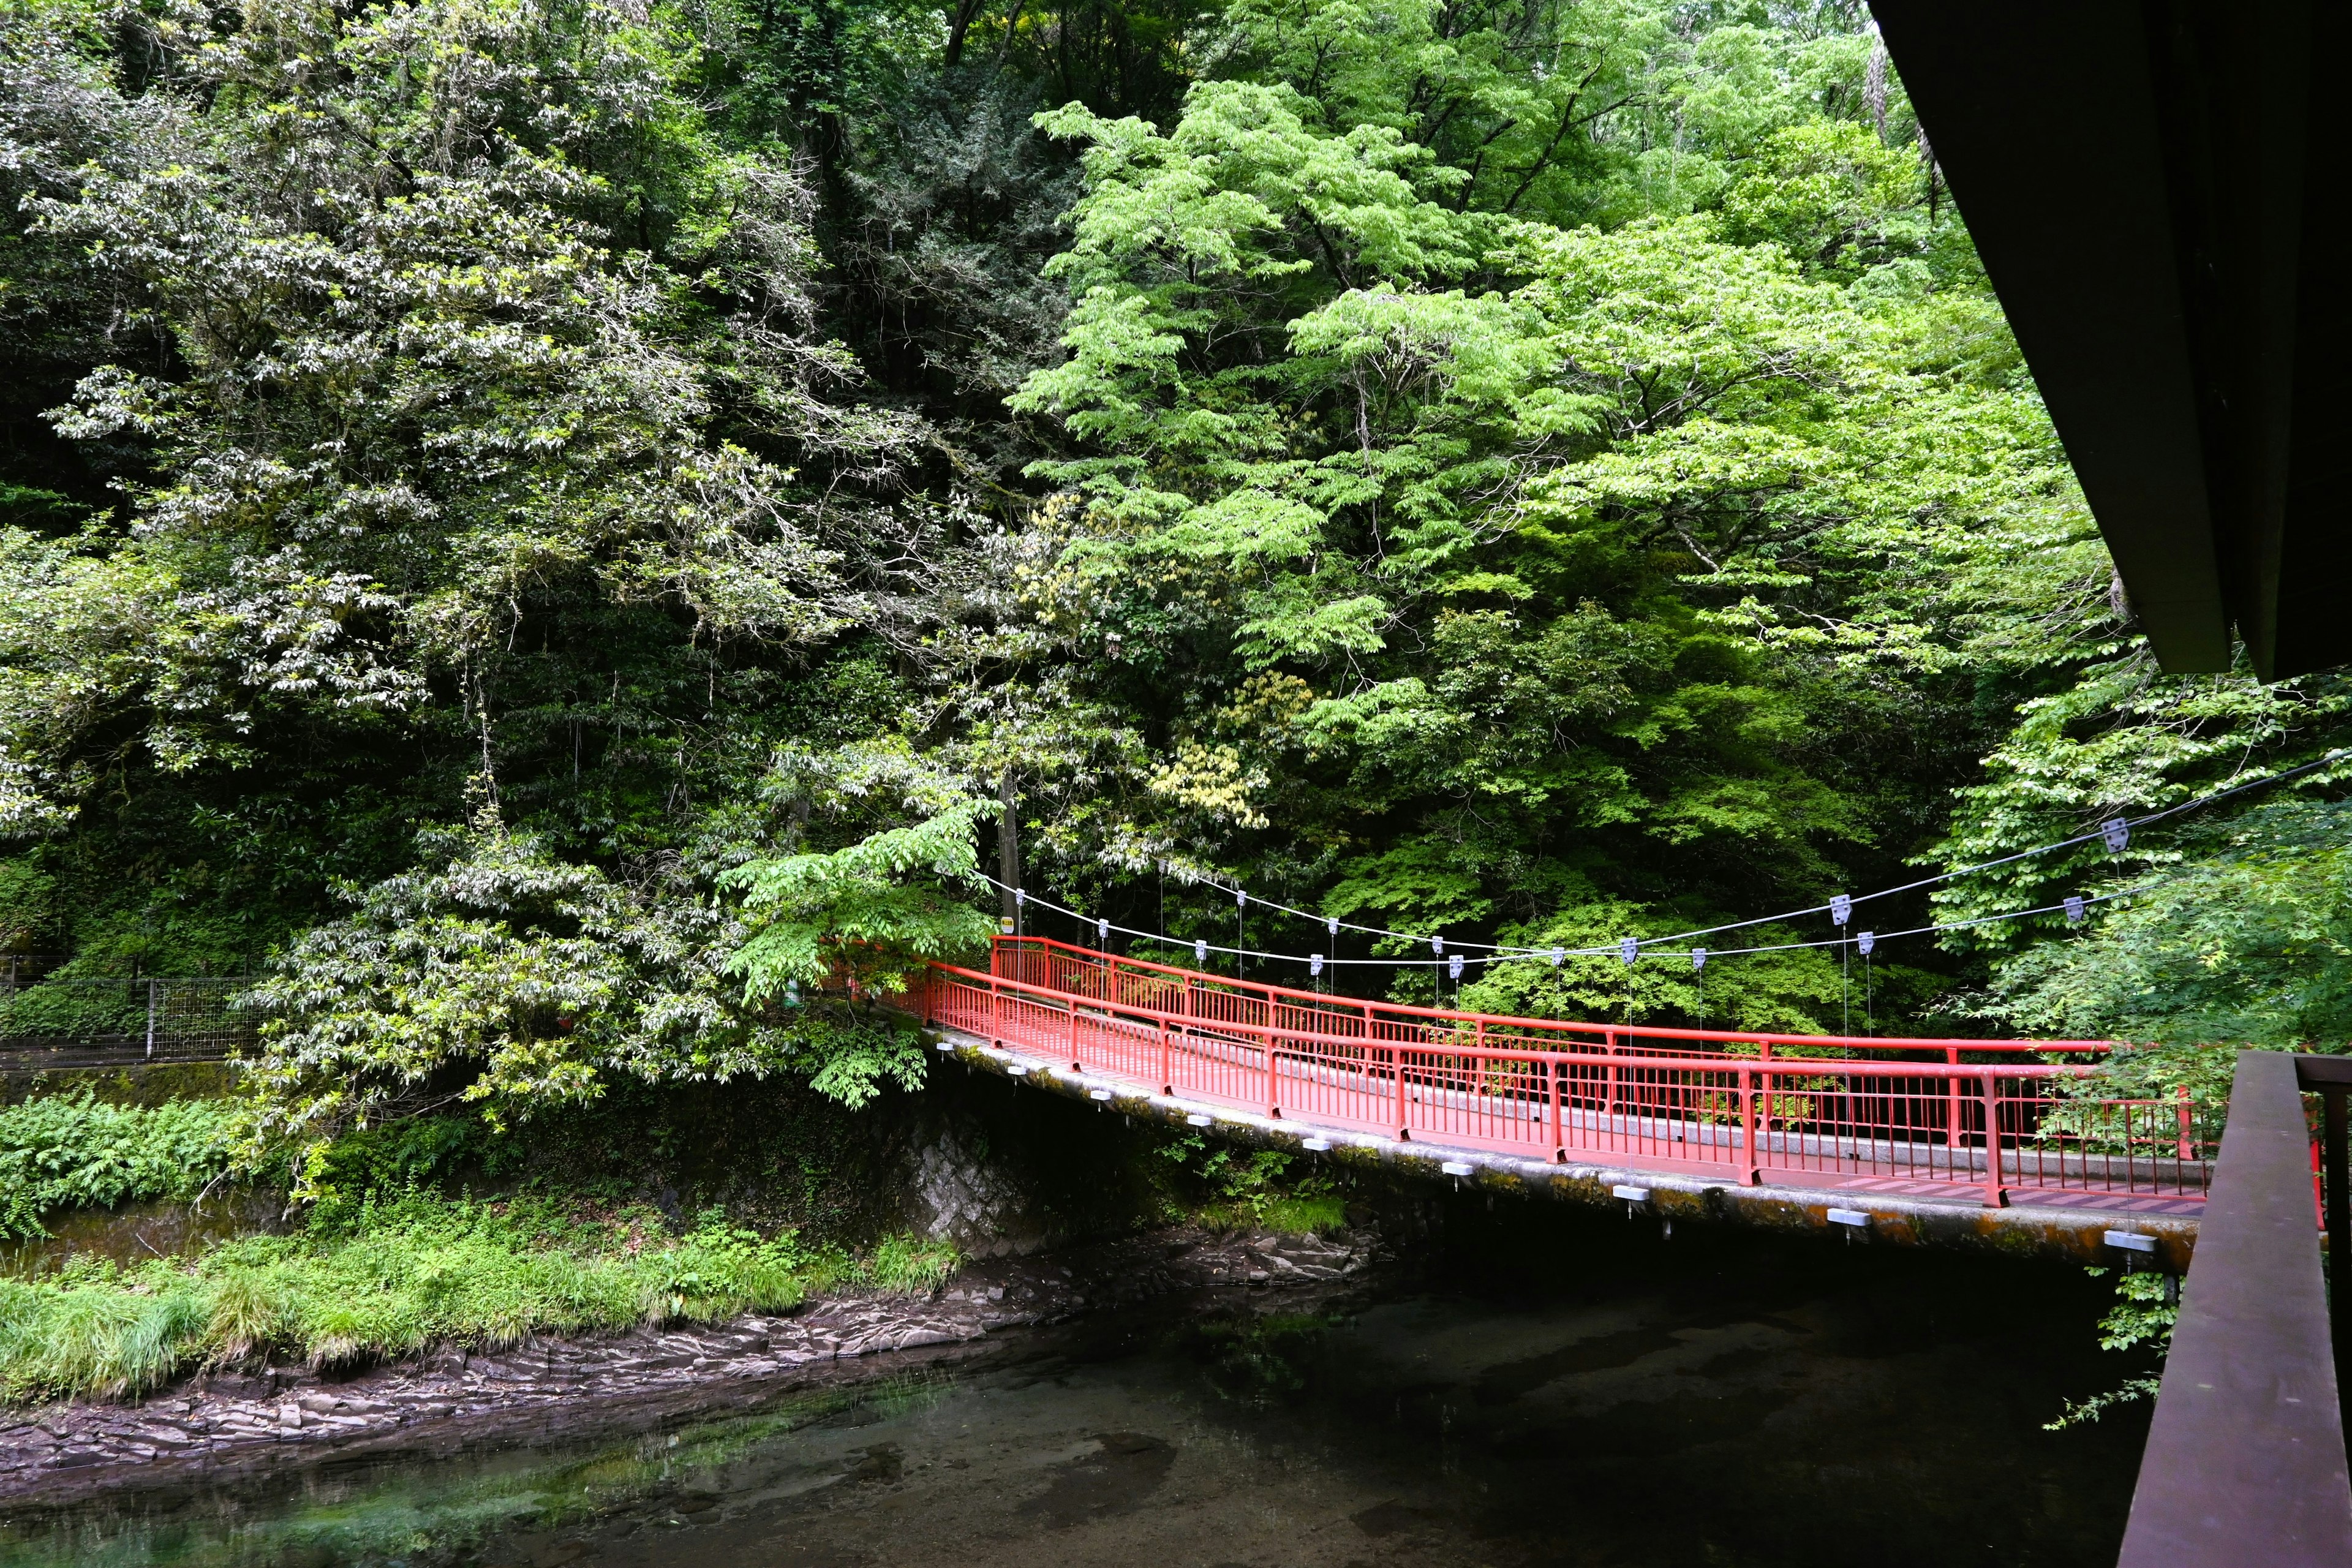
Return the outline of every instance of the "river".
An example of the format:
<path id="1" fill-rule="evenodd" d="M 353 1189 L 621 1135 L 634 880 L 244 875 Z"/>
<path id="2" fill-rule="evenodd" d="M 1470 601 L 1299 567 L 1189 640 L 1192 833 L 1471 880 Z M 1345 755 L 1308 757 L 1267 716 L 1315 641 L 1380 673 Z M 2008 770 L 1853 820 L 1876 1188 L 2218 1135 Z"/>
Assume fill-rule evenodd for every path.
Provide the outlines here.
<path id="1" fill-rule="evenodd" d="M 2063 1401 L 2116 1383 L 2125 1370 L 2093 1343 L 2105 1290 L 2078 1269 L 1722 1233 L 1660 1237 L 1648 1224 L 1535 1223 L 1518 1230 L 1464 1219 L 1445 1245 L 1322 1297 L 1236 1289 L 1167 1299 L 1005 1338 L 940 1363 L 816 1394 L 783 1392 L 755 1411 L 637 1429 L 569 1420 L 525 1442 L 156 1487 L 0 1520 L 0 1568 L 56 1563 L 329 1568 L 348 1564 L 772 1568 L 1010 1564 L 1376 1568 L 1832 1568 L 1844 1564 L 2107 1564 L 2119 1541 L 2146 1414 L 2130 1410 L 2084 1430 L 2042 1431 Z"/>

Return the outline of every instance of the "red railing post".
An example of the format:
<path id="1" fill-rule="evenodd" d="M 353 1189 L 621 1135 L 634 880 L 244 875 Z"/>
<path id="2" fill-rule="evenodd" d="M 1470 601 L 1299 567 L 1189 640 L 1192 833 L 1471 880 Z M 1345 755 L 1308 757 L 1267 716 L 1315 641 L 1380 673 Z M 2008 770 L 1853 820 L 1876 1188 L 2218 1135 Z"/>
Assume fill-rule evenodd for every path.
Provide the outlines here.
<path id="1" fill-rule="evenodd" d="M 1160 1066 L 1161 1090 L 1162 1094 L 1173 1094 L 1171 1055 L 1170 1032 L 1165 1017 L 1161 1017 L 1158 1022 Z"/>
<path id="2" fill-rule="evenodd" d="M 1280 1114 L 1276 1084 L 1276 1038 L 1269 1029 L 1261 1037 L 1265 1058 L 1265 1103 L 1269 1118 L 1278 1118 Z"/>
<path id="3" fill-rule="evenodd" d="M 1076 1006 L 1076 997 L 1073 994 L 1068 1004 L 1068 1049 L 1073 1071 L 1082 1070 L 1078 1048 L 1079 1009 Z"/>
<path id="4" fill-rule="evenodd" d="M 994 1044 L 1001 1047 L 1004 1045 L 1003 997 L 996 977 L 992 974 L 990 986 L 991 1003 L 992 1032 Z"/>
<path id="5" fill-rule="evenodd" d="M 1389 1076 L 1391 1086 L 1393 1120 L 1397 1128 L 1399 1141 L 1407 1141 L 1410 1137 L 1409 1116 L 1407 1106 L 1404 1060 L 1402 1047 L 1391 1041 L 1386 1047 L 1390 1067 Z"/>
<path id="6" fill-rule="evenodd" d="M 1957 1151 L 1962 1146 L 1961 1118 L 1961 1103 L 1958 1077 L 1956 1073 L 1948 1077 L 1948 1148 Z M 1946 1047 L 1947 1064 L 1956 1068 L 1958 1065 L 1958 1050 L 1957 1047 Z"/>
<path id="7" fill-rule="evenodd" d="M 2191 1113 L 2189 1089 L 2186 1082 L 2176 1086 L 2178 1132 L 2177 1159 L 2182 1163 L 2192 1161 Z"/>
<path id="8" fill-rule="evenodd" d="M 1608 1061 L 1604 1100 L 1603 1127 L 1605 1132 L 1609 1121 L 1615 1117 L 1619 1085 L 1617 1058 L 1617 1037 L 1613 1030 L 1604 1032 L 1604 1049 Z"/>
<path id="9" fill-rule="evenodd" d="M 1565 1161 L 1565 1149 L 1560 1110 L 1560 1060 L 1557 1055 L 1548 1055 L 1545 1063 L 1549 1089 L 1549 1110 L 1552 1149 L 1556 1161 Z"/>
<path id="10" fill-rule="evenodd" d="M 1746 1184 L 1756 1184 L 1759 1160 L 1756 1139 L 1757 1125 L 1752 1073 L 1750 1068 L 1743 1066 L 1739 1070 L 1742 1123 L 1741 1131 L 1743 1160 L 1746 1169 Z"/>
<path id="11" fill-rule="evenodd" d="M 2002 1180 L 1997 1080 L 1990 1072 L 1981 1078 L 1985 1125 L 1986 1185 L 1985 1205 L 1994 1207 L 2007 1206 Z"/>
<path id="12" fill-rule="evenodd" d="M 1492 1089 L 1493 1078 L 1485 1053 L 1485 1019 L 1481 1017 L 1473 1020 L 1474 1026 L 1471 1058 L 1471 1074 L 1464 1085 L 1464 1110 L 1465 1129 L 1485 1125 L 1491 1128 L 1496 1124 L 1492 1109 L 1496 1096 Z M 1478 1108 L 1482 1094 L 1489 1108 L 1483 1116 Z"/>

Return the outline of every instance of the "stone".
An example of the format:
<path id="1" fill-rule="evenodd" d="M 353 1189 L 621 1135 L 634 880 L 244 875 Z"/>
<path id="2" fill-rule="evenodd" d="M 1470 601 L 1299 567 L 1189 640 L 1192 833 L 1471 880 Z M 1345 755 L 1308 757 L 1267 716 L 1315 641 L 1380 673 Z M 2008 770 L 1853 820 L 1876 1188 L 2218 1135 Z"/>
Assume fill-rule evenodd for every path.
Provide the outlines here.
<path id="1" fill-rule="evenodd" d="M 1028 1196 L 1003 1173 L 975 1154 L 965 1138 L 951 1125 L 920 1151 L 911 1173 L 908 1215 L 914 1229 L 925 1237 L 952 1242 L 969 1258 L 1013 1257 L 1035 1250 L 1047 1239 L 1048 1226 L 1032 1211 Z"/>

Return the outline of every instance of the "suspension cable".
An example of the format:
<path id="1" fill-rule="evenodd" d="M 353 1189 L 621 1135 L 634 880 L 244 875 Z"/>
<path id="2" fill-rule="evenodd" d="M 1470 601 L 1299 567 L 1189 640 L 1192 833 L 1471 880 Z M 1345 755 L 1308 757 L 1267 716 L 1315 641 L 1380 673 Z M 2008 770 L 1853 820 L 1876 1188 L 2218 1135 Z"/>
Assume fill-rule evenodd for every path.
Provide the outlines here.
<path id="1" fill-rule="evenodd" d="M 2279 784 L 2326 766 L 2352 753 L 2352 748 L 2336 748 L 2314 761 L 2139 816 L 2112 819 L 2089 832 L 1844 900 L 1849 907 L 1926 888 L 2103 838 L 2118 824 L 2126 831 L 2211 805 L 2252 790 Z M 1234 894 L 1238 899 L 1323 925 L 1335 935 L 1343 930 L 1421 945 L 1438 940 L 1433 933 L 1419 935 L 1318 915 L 1205 877 L 1185 879 Z M 1833 904 L 1823 904 L 1654 937 L 1633 939 L 1640 949 L 1832 912 Z M 1498 956 L 1549 955 L 1550 948 L 1465 941 L 1454 944 L 1465 951 L 1481 950 Z M 1622 943 L 1562 950 L 1569 956 L 1603 956 L 1620 952 Z M 1326 960 L 1329 962 L 1414 963 L 1432 961 L 1399 960 Z M 1965 921 L 1945 926 L 1918 928 L 1922 930 L 1964 929 Z M 1832 939 L 1818 945 L 1833 945 L 1842 939 Z M 2031 910 L 1999 918 L 2019 918 Z"/>
<path id="2" fill-rule="evenodd" d="M 1176 948 L 1191 948 L 1198 954 L 1212 953 L 1272 960 L 1307 965 L 1318 958 L 1325 965 L 1370 965 L 1450 968 L 1455 954 L 1425 958 L 1343 958 L 1323 954 L 1305 955 L 1243 948 L 1129 928 L 1100 917 L 1090 917 L 1066 906 L 1010 886 L 983 872 L 982 877 L 1002 891 L 1013 891 L 1024 904 L 1033 903 L 1093 927 L 1099 932 L 1113 932 Z M 1946 932 L 2053 913 L 2066 913 L 2145 892 L 2163 884 L 2158 880 L 2129 889 L 2059 903 L 1894 931 L 1871 933 L 1874 942 Z M 1733 949 L 1660 951 L 1637 946 L 1640 955 L 1664 958 L 1703 956 L 1706 960 L 1763 953 L 1836 947 L 1856 941 L 1855 937 L 1843 936 Z M 1622 954 L 1622 944 L 1605 948 L 1498 950 L 1478 955 L 1458 954 L 1465 966 L 1539 959 Z"/>

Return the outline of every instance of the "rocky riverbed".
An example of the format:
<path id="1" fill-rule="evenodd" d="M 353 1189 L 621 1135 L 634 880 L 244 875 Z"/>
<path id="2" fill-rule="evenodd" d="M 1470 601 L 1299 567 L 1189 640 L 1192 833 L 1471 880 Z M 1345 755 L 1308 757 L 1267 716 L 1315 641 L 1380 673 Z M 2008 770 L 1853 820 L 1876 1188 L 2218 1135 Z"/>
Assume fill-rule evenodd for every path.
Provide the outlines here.
<path id="1" fill-rule="evenodd" d="M 446 1347 L 423 1358 L 337 1375 L 297 1364 L 205 1372 L 132 1403 L 74 1401 L 0 1415 L 0 1501 L 62 1501 L 114 1488 L 167 1484 L 206 1472 L 305 1464 L 355 1452 L 455 1446 L 508 1436 L 641 1423 L 687 1410 L 722 1410 L 797 1389 L 947 1357 L 989 1334 L 1187 1288 L 1338 1281 L 1363 1268 L 1379 1249 L 1370 1231 L 1320 1237 L 1252 1234 L 1217 1236 L 1185 1228 L 1052 1253 L 973 1263 L 929 1296 L 843 1292 L 816 1299 L 790 1314 L 752 1314 L 721 1324 L 645 1327 L 614 1336 L 530 1340 L 497 1351 Z"/>

